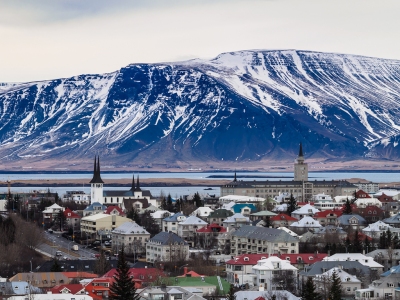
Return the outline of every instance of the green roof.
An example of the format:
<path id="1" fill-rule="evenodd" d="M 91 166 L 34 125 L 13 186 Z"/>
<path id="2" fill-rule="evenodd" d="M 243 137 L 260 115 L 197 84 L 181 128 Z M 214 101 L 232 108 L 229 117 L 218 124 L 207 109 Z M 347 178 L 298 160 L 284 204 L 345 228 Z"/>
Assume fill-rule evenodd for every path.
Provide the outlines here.
<path id="1" fill-rule="evenodd" d="M 187 287 L 189 286 L 194 287 L 199 286 L 197 287 L 204 286 L 214 286 L 219 287 L 217 276 L 205 276 L 203 282 L 201 277 L 176 277 L 175 282 L 174 284 L 178 284 L 178 285 L 183 287 Z M 223 287 L 224 292 L 228 293 L 230 286 L 230 284 L 223 278 L 221 278 L 221 282 Z"/>
<path id="2" fill-rule="evenodd" d="M 256 213 L 251 214 L 251 216 L 274 216 L 278 215 L 274 213 L 266 210 L 265 211 L 261 211 Z"/>

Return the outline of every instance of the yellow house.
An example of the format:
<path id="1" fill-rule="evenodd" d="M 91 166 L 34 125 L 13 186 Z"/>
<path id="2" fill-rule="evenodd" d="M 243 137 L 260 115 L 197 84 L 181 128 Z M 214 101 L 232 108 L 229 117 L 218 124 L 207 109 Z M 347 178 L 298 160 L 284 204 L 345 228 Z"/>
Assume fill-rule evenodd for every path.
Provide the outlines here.
<path id="1" fill-rule="evenodd" d="M 128 218 L 116 215 L 112 215 L 102 213 L 83 217 L 81 220 L 81 230 L 82 234 L 85 233 L 92 238 L 96 238 L 97 233 L 101 230 L 103 232 L 109 232 L 111 235 L 111 231 L 120 226 L 124 223 L 132 220 Z"/>

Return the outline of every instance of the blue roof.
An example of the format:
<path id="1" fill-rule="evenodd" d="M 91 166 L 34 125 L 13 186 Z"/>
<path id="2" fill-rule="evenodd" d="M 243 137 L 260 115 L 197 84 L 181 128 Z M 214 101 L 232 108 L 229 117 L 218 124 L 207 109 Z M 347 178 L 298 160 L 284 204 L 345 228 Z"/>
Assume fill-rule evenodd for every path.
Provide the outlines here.
<path id="1" fill-rule="evenodd" d="M 101 210 L 106 210 L 107 208 L 107 206 L 103 205 L 102 204 L 98 202 L 95 202 L 93 203 L 84 209 L 84 211 L 94 211 L 95 209 L 95 207 L 101 207 L 100 211 Z M 98 208 L 97 210 L 99 210 Z"/>
<path id="2" fill-rule="evenodd" d="M 149 240 L 153 242 L 158 242 L 162 244 L 163 245 L 167 245 L 175 243 L 182 243 L 185 245 L 187 245 L 186 241 L 184 241 L 181 237 L 174 233 L 170 232 L 160 232 L 152 238 Z"/>
<path id="3" fill-rule="evenodd" d="M 184 216 L 186 217 L 185 215 L 179 212 L 177 213 L 174 214 L 174 215 L 164 218 L 163 221 L 170 222 L 177 222 L 177 218 L 180 216 Z"/>
<path id="4" fill-rule="evenodd" d="M 255 206 L 253 205 L 255 204 L 238 203 L 232 206 L 232 211 L 233 209 L 234 213 L 241 213 L 241 210 L 245 207 L 247 206 L 248 207 L 251 209 L 251 212 L 256 212 L 257 210 Z"/>
<path id="5" fill-rule="evenodd" d="M 386 277 L 394 273 L 399 274 L 400 272 L 400 265 L 396 265 L 398 266 L 395 266 L 391 268 L 389 268 L 391 269 L 385 272 L 380 275 L 382 277 Z"/>

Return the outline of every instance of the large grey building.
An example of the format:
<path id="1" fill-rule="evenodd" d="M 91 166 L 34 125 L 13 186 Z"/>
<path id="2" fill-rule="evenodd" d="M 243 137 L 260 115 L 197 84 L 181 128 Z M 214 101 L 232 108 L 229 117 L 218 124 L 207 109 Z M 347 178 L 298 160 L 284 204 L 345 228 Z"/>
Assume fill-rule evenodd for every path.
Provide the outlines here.
<path id="1" fill-rule="evenodd" d="M 313 195 L 314 195 L 323 193 L 332 197 L 343 195 L 351 196 L 357 188 L 356 186 L 344 180 L 316 181 L 308 180 L 308 167 L 304 160 L 302 146 L 300 145 L 299 155 L 294 165 L 294 180 L 290 181 L 268 181 L 249 181 L 237 180 L 236 175 L 233 181 L 220 187 L 220 196 L 235 195 L 266 198 L 270 197 L 272 198 L 282 193 L 292 194 L 299 201 L 310 201 Z"/>

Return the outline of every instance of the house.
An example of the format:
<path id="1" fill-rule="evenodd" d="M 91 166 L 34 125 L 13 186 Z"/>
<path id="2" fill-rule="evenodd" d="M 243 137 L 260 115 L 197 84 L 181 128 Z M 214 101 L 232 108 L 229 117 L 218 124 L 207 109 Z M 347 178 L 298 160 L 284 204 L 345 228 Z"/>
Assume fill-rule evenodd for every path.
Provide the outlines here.
<path id="1" fill-rule="evenodd" d="M 80 224 L 81 216 L 75 212 L 68 208 L 66 208 L 63 213 L 64 215 L 65 221 L 67 226 L 66 227 L 74 229 L 72 230 L 74 231 L 78 231 L 80 228 Z"/>
<path id="2" fill-rule="evenodd" d="M 394 290 L 398 287 L 398 282 L 400 282 L 400 273 L 394 273 L 385 277 L 381 277 L 377 280 L 375 280 L 370 284 L 368 288 L 364 289 L 360 289 L 356 290 L 355 299 L 359 300 L 368 298 L 372 300 L 375 299 L 393 299 L 394 294 Z"/>
<path id="3" fill-rule="evenodd" d="M 27 281 L 15 281 L 11 282 L 7 281 L 1 281 L 0 284 L 0 298 L 2 298 L 2 296 L 11 295 L 23 295 L 33 293 L 41 293 L 42 291 L 41 289 L 32 285 Z"/>
<path id="4" fill-rule="evenodd" d="M 319 275 L 316 275 L 313 280 L 317 290 L 322 291 L 327 291 L 329 288 L 329 284 L 334 272 L 340 280 L 343 292 L 342 297 L 354 296 L 356 290 L 361 289 L 361 281 L 355 276 L 348 273 L 339 267 L 335 267 Z"/>
<path id="5" fill-rule="evenodd" d="M 283 213 L 279 213 L 278 215 L 271 217 L 270 218 L 270 222 L 273 227 L 273 228 L 284 227 L 288 227 L 293 223 L 298 221 L 299 220 L 295 218 Z"/>
<path id="6" fill-rule="evenodd" d="M 146 261 L 149 262 L 154 263 L 158 261 L 174 261 L 179 259 L 184 260 L 189 260 L 189 246 L 187 242 L 179 236 L 171 232 L 161 232 L 148 240 L 146 247 Z"/>
<path id="7" fill-rule="evenodd" d="M 234 214 L 241 214 L 244 216 L 249 217 L 251 213 L 255 213 L 257 210 L 257 209 L 254 204 L 244 203 L 236 203 L 236 204 L 232 206 L 231 210 L 232 210 Z"/>
<path id="8" fill-rule="evenodd" d="M 400 228 L 400 213 L 397 213 L 397 214 L 388 218 L 381 220 L 385 223 L 397 228 Z"/>
<path id="9" fill-rule="evenodd" d="M 108 299 L 110 295 L 110 288 L 113 283 L 114 283 L 115 279 L 112 277 L 99 277 L 101 278 L 96 278 L 94 279 L 85 286 L 85 290 L 87 295 L 91 297 L 95 300 L 99 300 Z M 134 280 L 135 288 L 141 288 L 141 280 L 131 278 L 133 282 Z"/>
<path id="10" fill-rule="evenodd" d="M 162 228 L 163 220 L 168 217 L 172 216 L 175 213 L 172 213 L 166 210 L 160 210 L 156 211 L 152 212 L 154 213 L 150 213 L 151 216 L 159 226 L 161 228 Z"/>
<path id="11" fill-rule="evenodd" d="M 112 206 L 108 206 L 105 212 L 105 214 L 113 215 L 117 215 L 120 216 L 125 217 L 126 215 L 119 206 L 111 205 Z"/>
<path id="12" fill-rule="evenodd" d="M 256 291 L 252 290 L 242 290 L 235 293 L 235 300 L 251 300 L 249 299 L 262 300 L 274 299 L 281 300 L 283 299 L 288 300 L 301 300 L 301 297 L 297 297 L 291 293 L 287 291 L 276 290 L 272 291 L 266 291 L 262 289 Z"/>
<path id="13" fill-rule="evenodd" d="M 362 232 L 368 236 L 374 239 L 378 239 L 382 234 L 382 232 L 386 232 L 389 228 L 391 230 L 395 228 L 381 221 L 376 221 L 378 222 L 373 223 L 362 229 Z"/>
<path id="14" fill-rule="evenodd" d="M 25 295 L 17 296 L 13 296 L 6 299 L 11 300 L 25 300 L 30 299 L 51 300 L 57 299 L 58 300 L 70 300 L 78 297 L 75 297 L 71 298 L 71 295 L 67 294 L 53 294 L 49 292 L 45 294 L 39 294 L 41 293 L 36 294 L 32 294 L 28 297 Z M 94 298 L 88 295 L 79 295 L 79 300 L 92 300 L 96 298 Z"/>
<path id="15" fill-rule="evenodd" d="M 90 194 L 87 194 L 83 191 L 65 191 L 67 192 L 63 195 L 62 200 L 64 202 L 71 201 L 77 204 L 81 204 L 88 205 L 90 204 Z"/>
<path id="16" fill-rule="evenodd" d="M 207 225 L 207 222 L 206 222 L 199 218 L 195 216 L 191 216 L 178 223 L 178 235 L 184 239 L 187 242 L 193 246 L 195 246 L 194 243 L 194 237 L 196 233 L 197 229 L 198 229 Z"/>
<path id="17" fill-rule="evenodd" d="M 173 299 L 190 300 L 206 300 L 202 296 L 204 290 L 196 288 L 186 288 L 179 286 L 167 286 L 163 287 L 151 286 L 149 287 L 145 287 L 144 289 L 138 290 L 139 296 L 140 294 L 140 299 L 147 299 L 149 300 L 158 299 L 175 300 Z"/>
<path id="18" fill-rule="evenodd" d="M 216 223 L 220 225 L 221 226 L 223 226 L 223 221 L 227 218 L 233 215 L 233 213 L 231 210 L 223 209 L 218 209 L 210 213 L 210 214 L 207 218 L 207 222 L 211 224 L 212 223 Z"/>
<path id="19" fill-rule="evenodd" d="M 233 259 L 226 261 L 226 265 L 227 281 L 233 284 L 238 284 L 253 283 L 255 274 L 253 272 L 252 267 L 257 264 L 258 261 L 269 257 L 269 254 L 264 253 L 262 254 L 244 254 L 236 256 Z M 280 259 L 289 261 L 292 265 L 299 269 L 301 269 L 316 262 L 322 261 L 321 260 L 328 255 L 327 254 L 319 253 L 305 253 L 301 254 L 274 254 L 271 256 L 278 256 Z"/>
<path id="20" fill-rule="evenodd" d="M 367 222 L 366 221 L 362 216 L 355 214 L 350 214 L 348 215 L 343 215 L 339 217 L 338 218 L 338 226 L 342 227 L 345 229 L 351 227 L 355 230 L 360 230 L 367 226 Z"/>
<path id="21" fill-rule="evenodd" d="M 102 232 L 111 234 L 112 231 L 123 224 L 123 223 L 133 221 L 128 218 L 115 215 L 110 215 L 102 213 L 98 213 L 100 214 L 89 215 L 81 219 L 81 233 L 85 234 L 90 237 L 96 239 L 100 235 L 100 231 L 104 231 Z"/>
<path id="22" fill-rule="evenodd" d="M 81 295 L 86 295 L 85 286 L 79 283 L 75 283 L 77 284 L 67 284 L 57 285 L 50 289 L 50 292 L 53 294 L 66 294 Z"/>
<path id="23" fill-rule="evenodd" d="M 382 205 L 381 209 L 384 211 L 385 217 L 389 217 L 394 215 L 398 213 L 400 208 L 400 205 L 398 201 L 393 199 L 392 197 L 385 195 L 387 194 L 382 193 L 381 195 L 377 196 L 373 195 L 382 203 Z"/>
<path id="24" fill-rule="evenodd" d="M 393 200 L 398 201 L 400 200 L 400 191 L 397 189 L 380 189 L 375 195 L 374 193 L 374 197 L 378 197 L 383 194 L 387 195 L 388 196 L 392 197 Z"/>
<path id="25" fill-rule="evenodd" d="M 342 214 L 342 210 L 324 210 L 319 212 L 318 212 L 314 215 L 314 219 L 318 221 L 322 226 L 331 225 L 336 225 L 337 223 L 337 218 L 341 216 Z"/>
<path id="26" fill-rule="evenodd" d="M 114 248 L 120 249 L 124 247 L 126 253 L 146 253 L 146 243 L 150 237 L 150 233 L 146 231 L 143 227 L 139 226 L 136 222 L 131 221 L 127 221 L 111 231 L 112 237 L 112 244 Z"/>
<path id="27" fill-rule="evenodd" d="M 319 222 L 308 216 L 304 216 L 303 218 L 296 222 L 293 222 L 290 226 L 290 227 L 293 231 L 294 229 L 299 230 L 304 230 L 308 231 L 309 230 L 313 230 L 317 228 L 321 228 L 322 227 L 320 223 L 319 225 Z"/>
<path id="28" fill-rule="evenodd" d="M 94 202 L 90 204 L 92 205 L 87 206 L 83 211 L 83 217 L 84 217 L 97 214 L 103 213 L 107 210 L 107 206 L 104 205 L 98 202 Z"/>
<path id="29" fill-rule="evenodd" d="M 51 224 L 58 218 L 59 218 L 65 209 L 65 208 L 62 207 L 55 203 L 50 206 L 45 208 L 42 213 L 43 215 L 43 220 L 45 227 L 47 227 Z"/>
<path id="30" fill-rule="evenodd" d="M 357 208 L 353 210 L 353 213 L 361 216 L 366 220 L 368 224 L 373 223 L 379 220 L 381 220 L 385 217 L 385 213 L 380 207 L 373 205 L 369 205 L 365 207 L 357 207 Z"/>
<path id="31" fill-rule="evenodd" d="M 265 201 L 265 198 L 248 196 L 234 195 L 225 194 L 225 195 L 219 198 L 220 205 L 229 203 L 231 202 L 240 203 L 261 203 Z"/>
<path id="32" fill-rule="evenodd" d="M 371 196 L 366 192 L 361 189 L 355 192 L 355 198 L 358 199 L 362 199 L 371 198 Z"/>
<path id="33" fill-rule="evenodd" d="M 17 282 L 24 281 L 29 282 L 32 286 L 43 289 L 48 289 L 52 288 L 57 285 L 64 284 L 69 284 L 73 280 L 79 278 L 94 278 L 98 276 L 92 273 L 80 272 L 35 272 L 33 273 L 18 273 L 9 279 L 10 282 Z M 88 273 L 88 277 L 84 276 Z"/>
<path id="34" fill-rule="evenodd" d="M 384 266 L 378 263 L 372 258 L 364 255 L 360 253 L 337 253 L 331 256 L 327 257 L 326 257 L 322 260 L 327 261 L 357 261 L 361 263 L 363 265 L 368 267 L 372 270 L 382 271 Z"/>
<path id="35" fill-rule="evenodd" d="M 320 211 L 311 205 L 309 204 L 307 204 L 302 207 L 296 210 L 291 213 L 291 216 L 299 220 L 306 216 L 310 216 L 311 217 L 315 215 L 315 213 L 320 212 Z"/>
<path id="36" fill-rule="evenodd" d="M 246 225 L 239 228 L 232 233 L 231 240 L 231 255 L 238 255 L 248 253 L 281 253 L 283 254 L 288 253 L 298 253 L 299 240 L 282 230 L 270 228 L 251 226 Z"/>
<path id="37" fill-rule="evenodd" d="M 228 228 L 229 231 L 230 229 L 231 228 L 238 228 L 250 224 L 250 221 L 248 217 L 246 217 L 239 213 L 235 213 L 235 214 L 225 219 L 223 222 L 224 227 Z"/>
<path id="38" fill-rule="evenodd" d="M 183 221 L 186 220 L 187 217 L 181 213 L 179 212 L 167 217 L 162 220 L 162 226 L 161 230 L 167 232 L 172 232 L 176 234 L 178 234 L 178 223 Z"/>
<path id="39" fill-rule="evenodd" d="M 206 220 L 208 217 L 213 211 L 210 207 L 200 207 L 198 208 L 189 215 L 191 216 L 195 216 L 202 219 L 202 220 Z"/>
<path id="40" fill-rule="evenodd" d="M 160 279 L 161 276 L 162 278 L 166 277 L 166 275 L 163 271 L 158 268 L 150 267 L 145 266 L 147 267 L 141 268 L 130 268 L 128 274 L 129 272 L 129 277 L 135 281 L 135 286 L 138 285 L 148 285 Z M 113 268 L 102 276 L 101 278 L 114 278 L 117 272 L 117 268 Z"/>
<path id="41" fill-rule="evenodd" d="M 382 207 L 382 203 L 377 199 L 379 198 L 373 198 L 370 197 L 366 198 L 359 198 L 353 203 L 359 208 L 364 208 L 368 206 L 373 206 Z"/>
<path id="42" fill-rule="evenodd" d="M 377 249 L 375 250 L 370 252 L 365 255 L 372 258 L 376 261 L 384 266 L 384 270 L 387 270 L 392 269 L 389 271 L 394 272 L 399 272 L 400 258 L 400 250 L 398 249 Z M 380 275 L 384 277 L 384 273 Z M 392 267 L 396 267 L 393 270 Z"/>
<path id="43" fill-rule="evenodd" d="M 196 230 L 196 233 L 198 237 L 198 241 L 202 242 L 201 246 L 204 248 L 209 249 L 217 245 L 218 236 L 227 232 L 227 228 L 224 227 L 217 224 L 207 224 L 207 225 L 203 227 Z"/>
<path id="44" fill-rule="evenodd" d="M 255 276 L 253 284 L 264 288 L 264 290 L 278 290 L 282 289 L 281 284 L 273 279 L 277 277 L 292 277 L 297 278 L 297 273 L 298 269 L 292 265 L 291 265 L 290 261 L 282 259 L 276 256 L 271 256 L 267 258 L 259 260 L 256 265 L 253 266 L 252 269 Z"/>
<path id="45" fill-rule="evenodd" d="M 267 210 L 266 210 L 258 212 L 254 213 L 253 212 L 250 216 L 250 220 L 254 221 L 257 220 L 264 220 L 268 218 L 270 218 L 277 215 L 276 213 L 271 212 Z"/>

